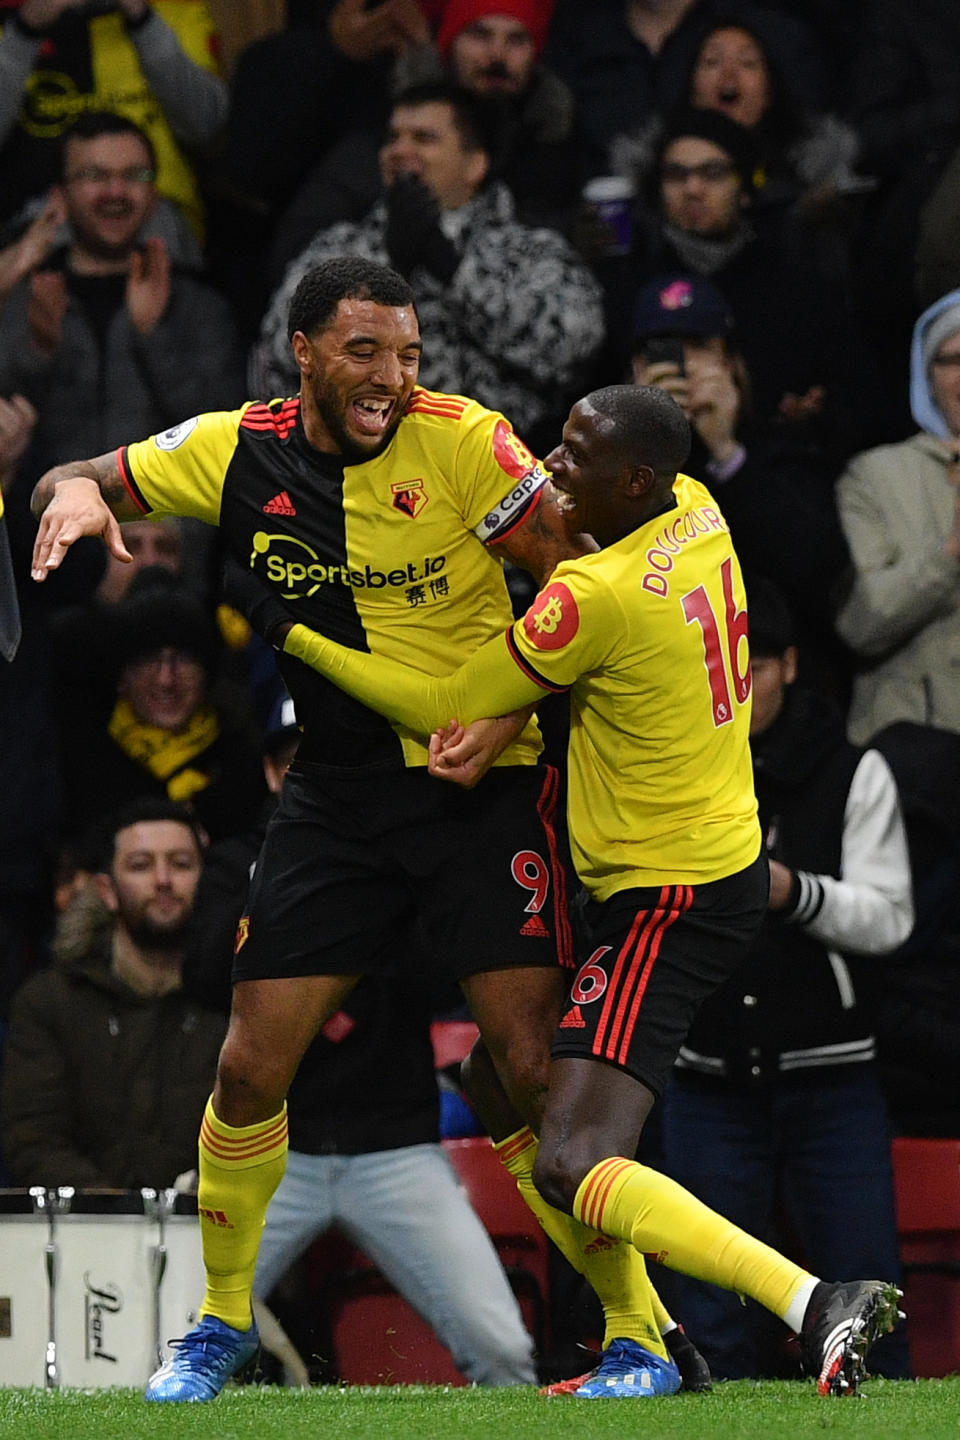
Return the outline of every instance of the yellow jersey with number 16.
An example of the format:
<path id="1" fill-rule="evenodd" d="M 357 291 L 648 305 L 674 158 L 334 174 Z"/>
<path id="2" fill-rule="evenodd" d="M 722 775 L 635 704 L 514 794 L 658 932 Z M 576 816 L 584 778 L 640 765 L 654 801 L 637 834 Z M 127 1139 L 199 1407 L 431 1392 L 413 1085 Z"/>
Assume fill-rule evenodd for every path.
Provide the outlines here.
<path id="1" fill-rule="evenodd" d="M 760 839 L 748 741 L 751 691 L 745 593 L 728 527 L 707 489 L 683 474 L 673 486 L 676 505 L 603 551 L 561 564 L 525 616 L 509 632 L 508 643 L 516 662 L 540 685 L 571 691 L 569 826 L 576 870 L 592 895 L 600 901 L 625 888 L 666 883 L 702 883 L 727 876 L 749 865 L 759 853 Z"/>

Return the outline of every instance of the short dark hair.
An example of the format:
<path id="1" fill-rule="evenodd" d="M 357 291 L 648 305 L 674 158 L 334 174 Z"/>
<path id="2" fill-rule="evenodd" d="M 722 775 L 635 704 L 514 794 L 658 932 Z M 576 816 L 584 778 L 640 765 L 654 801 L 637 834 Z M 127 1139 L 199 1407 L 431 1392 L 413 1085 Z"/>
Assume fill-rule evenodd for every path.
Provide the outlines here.
<path id="1" fill-rule="evenodd" d="M 448 81 L 437 80 L 424 82 L 409 86 L 394 97 L 391 108 L 391 113 L 397 109 L 439 103 L 449 105 L 463 148 L 470 151 L 481 150 L 492 158 L 496 150 L 497 117 L 489 101 L 469 89 Z"/>
<path id="2" fill-rule="evenodd" d="M 137 824 L 159 822 L 173 822 L 182 824 L 191 832 L 201 858 L 206 850 L 207 838 L 193 813 L 185 806 L 175 802 L 163 795 L 141 795 L 124 803 L 97 823 L 89 839 L 89 857 L 96 870 L 103 873 L 109 873 L 116 854 L 116 841 L 120 832 Z"/>
<path id="3" fill-rule="evenodd" d="M 681 408 L 667 391 L 655 386 L 613 385 L 593 391 L 585 397 L 587 403 L 595 410 L 611 419 L 616 424 L 616 438 L 635 463 L 650 465 L 658 478 L 673 478 L 687 460 L 691 444 L 690 426 Z"/>
<path id="4" fill-rule="evenodd" d="M 297 285 L 290 303 L 287 332 L 290 341 L 296 331 L 311 335 L 326 328 L 333 318 L 340 302 L 348 299 L 366 301 L 393 307 L 415 307 L 414 292 L 406 280 L 388 266 L 361 257 L 342 256 L 331 259 L 308 270 Z"/>
<path id="5" fill-rule="evenodd" d="M 92 110 L 81 113 L 62 137 L 60 155 L 62 177 L 64 173 L 67 142 L 72 139 L 93 140 L 105 135 L 134 135 L 143 143 L 149 158 L 149 168 L 155 172 L 157 168 L 156 150 L 152 141 L 145 131 L 130 118 L 111 111 Z"/>

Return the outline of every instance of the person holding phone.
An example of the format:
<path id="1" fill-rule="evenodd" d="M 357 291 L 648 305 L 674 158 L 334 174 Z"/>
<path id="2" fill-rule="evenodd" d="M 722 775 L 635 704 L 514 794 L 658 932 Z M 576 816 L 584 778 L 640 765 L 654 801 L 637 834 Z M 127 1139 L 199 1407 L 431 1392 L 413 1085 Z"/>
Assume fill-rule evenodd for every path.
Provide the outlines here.
<path id="1" fill-rule="evenodd" d="M 733 313 L 719 288 L 708 279 L 673 272 L 652 279 L 639 290 L 635 309 L 631 369 L 634 382 L 666 390 L 684 410 L 694 436 L 689 471 L 703 480 L 720 502 L 744 568 L 777 583 L 785 591 L 802 631 L 804 669 L 842 704 L 849 694 L 851 658 L 834 631 L 835 598 L 848 558 L 833 495 L 833 471 L 823 455 L 790 425 L 762 420 L 755 411 L 753 374 L 740 348 Z"/>
<path id="2" fill-rule="evenodd" d="M 639 292 L 635 314 L 632 377 L 636 383 L 664 388 L 680 405 L 704 449 L 703 463 L 706 479 L 722 482 L 736 473 L 747 455 L 737 435 L 739 425 L 749 412 L 749 383 L 744 360 L 732 343 L 733 317 L 723 295 L 708 281 L 679 276 L 667 276 L 650 281 Z"/>

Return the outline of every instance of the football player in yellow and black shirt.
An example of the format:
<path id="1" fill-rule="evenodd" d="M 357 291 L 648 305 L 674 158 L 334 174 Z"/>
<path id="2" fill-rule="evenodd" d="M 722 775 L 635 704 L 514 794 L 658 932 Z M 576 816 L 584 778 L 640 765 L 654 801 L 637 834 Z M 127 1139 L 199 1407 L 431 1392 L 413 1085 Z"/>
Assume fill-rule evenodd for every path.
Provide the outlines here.
<path id="1" fill-rule="evenodd" d="M 898 1291 L 880 1280 L 827 1285 L 717 1215 L 672 1181 L 634 1160 L 645 1118 L 662 1090 L 697 1007 L 742 961 L 766 911 L 770 872 L 761 848 L 748 739 L 751 683 L 744 588 L 727 526 L 708 491 L 679 471 L 689 451 L 689 427 L 678 405 L 661 389 L 622 385 L 595 392 L 573 407 L 559 446 L 544 460 L 573 531 L 590 533 L 602 548 L 559 565 L 526 613 L 451 675 L 434 679 L 379 657 L 345 649 L 297 624 L 282 636 L 284 647 L 399 723 L 433 734 L 433 769 L 455 779 L 461 752 L 458 729 L 445 730 L 451 714 L 469 722 L 484 714 L 505 714 L 549 691 L 570 689 L 569 826 L 574 863 L 589 898 L 586 915 L 590 951 L 576 977 L 553 1046 L 554 1064 L 534 1175 L 537 1188 L 553 1205 L 670 1266 L 760 1301 L 800 1333 L 803 1358 L 824 1393 L 856 1392 L 868 1344 L 896 1322 Z M 607 1357 L 578 1394 L 604 1393 L 618 1373 L 615 1357 Z M 522 1129 L 507 1146 L 525 1152 L 536 1142 Z"/>
<path id="2" fill-rule="evenodd" d="M 281 664 L 304 734 L 256 867 L 246 914 L 238 927 L 231 1024 L 201 1132 L 199 1201 L 208 1281 L 199 1323 L 147 1388 L 150 1400 L 210 1399 L 257 1348 L 249 1292 L 265 1210 L 286 1164 L 286 1092 L 308 1042 L 339 1008 L 361 973 L 402 978 L 412 935 L 438 964 L 437 978 L 460 980 L 497 1070 L 526 1121 L 539 1122 L 571 946 L 555 812 L 557 774 L 538 762 L 539 735 L 527 711 L 473 731 L 498 757 L 482 784 L 469 793 L 432 781 L 425 739 L 412 727 L 388 723 L 290 655 Z M 58 467 L 40 479 L 32 502 L 40 523 L 32 573 L 41 581 L 80 534 L 101 534 L 116 557 L 126 558 L 118 521 L 142 516 L 190 515 L 220 527 L 230 554 L 286 623 L 300 621 L 362 651 L 447 673 L 509 623 L 512 614 L 501 565 L 506 556 L 546 578 L 559 560 L 593 546 L 568 535 L 546 475 L 504 419 L 467 399 L 417 388 L 420 337 L 411 289 L 396 273 L 367 261 L 341 258 L 307 273 L 293 298 L 288 329 L 301 374 L 300 396 L 193 418 L 118 452 Z M 649 1288 L 640 1255 L 628 1244 L 615 1245 L 534 1197 L 549 1233 L 587 1276 L 605 1305 L 607 1337 L 643 1342 L 634 1394 L 677 1390 L 681 1380 L 660 1332 L 671 1325 Z M 533 1151 L 518 1155 L 504 1158 L 531 1196 Z"/>

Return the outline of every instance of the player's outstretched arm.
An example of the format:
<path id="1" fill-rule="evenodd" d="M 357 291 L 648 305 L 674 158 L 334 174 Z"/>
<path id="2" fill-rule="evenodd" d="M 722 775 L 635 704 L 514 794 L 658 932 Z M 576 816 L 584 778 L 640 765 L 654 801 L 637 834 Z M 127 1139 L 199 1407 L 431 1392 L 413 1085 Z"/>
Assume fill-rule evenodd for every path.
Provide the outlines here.
<path id="1" fill-rule="evenodd" d="M 428 735 L 456 717 L 465 725 L 485 717 L 508 715 L 544 695 L 544 689 L 519 668 L 508 649 L 505 635 L 496 636 L 475 652 L 459 670 L 445 677 L 433 677 L 387 658 L 343 647 L 302 624 L 294 624 L 283 641 L 283 650 L 304 662 L 370 708 L 420 734 Z"/>
<path id="2" fill-rule="evenodd" d="M 50 571 L 58 568 L 71 545 L 82 536 L 101 535 L 111 554 L 124 562 L 133 559 L 123 541 L 119 521 L 142 518 L 123 483 L 115 451 L 89 460 L 70 462 L 47 471 L 36 485 L 31 500 L 32 513 L 39 523 L 33 554 L 31 574 L 34 580 L 42 582 Z"/>

